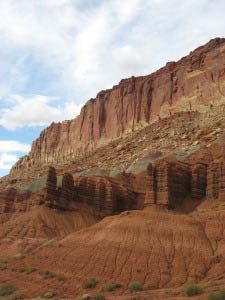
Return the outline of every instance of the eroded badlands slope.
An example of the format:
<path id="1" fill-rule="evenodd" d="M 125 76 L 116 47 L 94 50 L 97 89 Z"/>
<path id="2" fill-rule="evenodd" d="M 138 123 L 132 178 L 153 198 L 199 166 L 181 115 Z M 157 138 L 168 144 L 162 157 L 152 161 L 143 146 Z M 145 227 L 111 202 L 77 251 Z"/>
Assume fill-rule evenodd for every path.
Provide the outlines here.
<path id="1" fill-rule="evenodd" d="M 140 281 L 147 289 L 144 294 L 156 295 L 166 289 L 172 292 L 178 287 L 176 292 L 181 295 L 183 283 L 192 282 L 201 283 L 206 292 L 225 283 L 224 274 L 225 268 L 224 251 L 225 239 L 224 230 L 225 210 L 221 207 L 220 211 L 216 212 L 209 209 L 204 209 L 192 215 L 179 215 L 161 211 L 150 210 L 126 212 L 118 216 L 108 217 L 99 223 L 76 233 L 72 233 L 58 243 L 56 242 L 38 248 L 21 260 L 15 259 L 6 263 L 7 269 L 0 272 L 0 282 L 11 282 L 18 286 L 24 295 L 40 295 L 47 290 L 53 290 L 60 296 L 73 296 L 87 292 L 83 287 L 84 279 L 94 275 L 99 281 L 98 287 L 90 292 L 94 293 L 104 288 L 106 283 L 117 281 L 123 286 L 115 293 L 129 295 L 128 284 L 134 281 Z M 31 267 L 35 267 L 37 271 L 28 275 L 25 270 L 21 275 L 18 270 L 23 269 L 27 270 Z M 47 269 L 53 274 L 52 278 L 45 278 L 43 274 Z M 65 275 L 65 280 L 60 283 L 57 279 L 58 275 Z M 29 277 L 29 287 L 23 284 Z M 200 299 L 206 299 L 202 295 Z"/>

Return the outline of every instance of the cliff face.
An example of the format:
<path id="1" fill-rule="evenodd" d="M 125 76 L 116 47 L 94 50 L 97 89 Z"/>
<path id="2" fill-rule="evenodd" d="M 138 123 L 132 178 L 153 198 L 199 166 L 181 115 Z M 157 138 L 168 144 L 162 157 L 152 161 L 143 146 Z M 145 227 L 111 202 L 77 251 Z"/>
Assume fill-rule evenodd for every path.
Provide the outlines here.
<path id="1" fill-rule="evenodd" d="M 31 151 L 29 155 L 19 160 L 17 164 L 11 169 L 11 174 L 16 174 L 25 168 L 39 166 L 52 163 L 59 164 L 83 154 L 88 151 L 91 151 L 113 139 L 120 137 L 151 123 L 159 119 L 180 111 L 194 110 L 203 111 L 225 99 L 225 39 L 214 39 L 207 44 L 197 49 L 179 61 L 167 63 L 165 67 L 150 75 L 135 78 L 133 77 L 122 81 L 111 89 L 99 93 L 96 98 L 88 101 L 81 111 L 80 115 L 73 120 L 60 123 L 53 123 L 41 133 L 40 137 L 33 142 Z"/>

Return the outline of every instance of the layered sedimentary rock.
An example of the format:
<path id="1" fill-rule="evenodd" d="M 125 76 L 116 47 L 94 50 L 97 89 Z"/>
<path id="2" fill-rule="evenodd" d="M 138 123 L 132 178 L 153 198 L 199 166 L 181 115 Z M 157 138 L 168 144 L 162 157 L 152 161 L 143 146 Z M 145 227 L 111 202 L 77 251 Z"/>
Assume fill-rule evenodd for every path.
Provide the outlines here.
<path id="1" fill-rule="evenodd" d="M 145 207 L 148 207 L 149 205 L 156 204 L 156 182 L 155 169 L 153 165 L 151 164 L 150 163 L 147 169 L 147 190 L 145 195 L 144 204 Z"/>
<path id="2" fill-rule="evenodd" d="M 61 195 L 64 200 L 67 201 L 73 200 L 74 194 L 74 181 L 73 176 L 69 173 L 65 173 L 63 176 L 62 180 L 62 184 Z"/>
<path id="3" fill-rule="evenodd" d="M 126 210 L 134 208 L 135 195 L 128 187 L 123 185 L 123 181 L 115 180 L 108 177 L 101 177 L 97 176 L 95 177 L 79 177 L 75 180 L 76 200 L 80 202 L 86 203 L 93 206 L 104 215 L 109 215 L 120 212 Z"/>
<path id="4" fill-rule="evenodd" d="M 192 198 L 197 199 L 201 199 L 205 196 L 206 192 L 207 178 L 207 165 L 206 165 L 202 163 L 197 163 L 192 166 L 192 171 L 191 169 L 192 175 L 191 190 L 192 194 Z"/>
<path id="5" fill-rule="evenodd" d="M 15 189 L 11 188 L 3 191 L 0 191 L 0 214 L 18 212 L 24 212 L 29 210 L 32 204 L 31 194 L 32 193 L 28 191 L 21 193 L 17 193 L 19 192 Z"/>
<path id="6" fill-rule="evenodd" d="M 57 195 L 56 194 L 57 180 L 56 171 L 54 167 L 50 167 L 48 173 L 46 183 L 46 196 L 45 198 L 46 204 L 47 202 L 49 206 L 52 206 L 54 202 Z"/>
<path id="7" fill-rule="evenodd" d="M 0 193 L 0 213 L 20 211 L 25 211 L 30 209 L 31 205 L 35 204 L 42 205 L 63 210 L 71 210 L 76 209 L 76 203 L 83 203 L 92 207 L 102 216 L 112 215 L 126 210 L 141 209 L 154 205 L 163 206 L 172 209 L 181 207 L 184 203 L 185 199 L 192 199 L 196 204 L 205 199 L 219 199 L 225 202 L 225 161 L 222 157 L 208 164 L 200 162 L 183 162 L 163 159 L 158 161 L 153 164 L 149 164 L 146 171 L 136 175 L 131 173 L 121 173 L 117 177 L 113 178 L 105 176 L 95 176 L 89 177 L 79 176 L 74 180 L 73 175 L 67 172 L 62 175 L 62 184 L 57 185 L 57 175 L 54 167 L 49 168 L 45 189 L 35 194 L 28 192 L 20 194 L 14 189 L 8 189 Z"/>
<path id="8" fill-rule="evenodd" d="M 217 162 L 212 162 L 209 166 L 207 172 L 207 190 L 206 195 L 208 199 L 215 199 L 219 197 L 220 185 L 220 175 L 219 168 L 220 164 Z"/>
<path id="9" fill-rule="evenodd" d="M 183 200 L 190 195 L 191 191 L 191 170 L 190 165 L 179 162 L 171 162 L 163 160 L 154 166 L 150 164 L 147 170 L 148 178 L 148 185 L 144 205 L 146 207 L 153 204 L 168 206 L 170 208 L 179 207 L 177 206 L 182 205 Z"/>
<path id="10" fill-rule="evenodd" d="M 117 213 L 127 210 L 138 209 L 154 205 L 164 206 L 171 209 L 181 207 L 184 201 L 188 197 L 196 201 L 203 199 L 206 194 L 206 188 L 207 184 L 206 179 L 207 166 L 201 163 L 197 163 L 193 165 L 177 161 L 161 160 L 154 164 L 149 164 L 146 171 L 137 175 L 129 173 L 123 173 L 114 178 L 104 176 L 78 177 L 73 182 L 73 176 L 68 173 L 64 174 L 61 187 L 56 187 L 55 176 L 48 176 L 46 184 L 46 195 L 44 203 L 48 206 L 55 207 L 62 209 L 72 209 L 73 203 L 78 202 L 87 204 L 94 207 L 103 216 L 111 215 Z M 223 195 L 224 177 L 222 174 L 218 180 L 218 184 L 219 189 L 218 194 Z M 55 174 L 55 170 L 51 167 L 48 174 Z M 49 194 L 54 196 L 49 203 Z M 50 184 L 51 177 L 53 181 Z M 51 189 L 54 185 L 54 191 Z M 210 181 L 208 174 L 208 182 Z"/>
<path id="11" fill-rule="evenodd" d="M 214 162 L 214 161 L 209 164 L 207 171 L 207 199 L 218 199 L 222 201 L 225 201 L 225 159 L 221 159 Z"/>
<path id="12" fill-rule="evenodd" d="M 69 173 L 64 173 L 61 186 L 57 186 L 57 182 L 56 171 L 54 167 L 50 167 L 49 170 L 46 182 L 44 201 L 38 203 L 51 207 L 67 210 L 73 209 L 73 204 L 76 202 L 84 203 L 92 206 L 104 216 L 109 215 L 126 210 L 134 208 L 135 198 L 135 193 L 129 189 L 129 188 L 123 181 L 117 180 L 107 177 L 78 177 L 74 182 L 73 176 Z"/>
<path id="13" fill-rule="evenodd" d="M 212 105 L 219 104 L 221 99 L 224 99 L 225 93 L 225 70 L 224 66 L 225 58 L 225 39 L 214 39 L 204 46 L 197 49 L 177 62 L 170 62 L 165 67 L 150 75 L 135 78 L 133 77 L 122 81 L 111 89 L 99 93 L 96 98 L 88 101 L 81 111 L 80 115 L 73 120 L 60 123 L 52 123 L 48 128 L 43 131 L 38 139 L 33 142 L 32 149 L 28 156 L 21 159 L 12 169 L 11 174 L 15 175 L 23 171 L 28 168 L 40 167 L 46 164 L 62 164 L 98 147 L 141 127 L 153 122 L 159 118 L 168 116 L 178 111 L 196 110 L 203 111 L 207 109 Z"/>
<path id="14" fill-rule="evenodd" d="M 219 198 L 221 201 L 225 201 L 225 160 L 222 160 L 220 166 L 220 182 L 219 186 L 220 186 L 219 194 Z"/>

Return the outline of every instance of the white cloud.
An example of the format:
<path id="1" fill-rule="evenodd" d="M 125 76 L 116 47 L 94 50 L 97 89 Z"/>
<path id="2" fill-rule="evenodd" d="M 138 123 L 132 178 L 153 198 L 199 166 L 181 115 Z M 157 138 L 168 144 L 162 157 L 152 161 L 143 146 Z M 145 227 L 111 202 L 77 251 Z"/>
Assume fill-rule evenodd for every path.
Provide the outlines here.
<path id="1" fill-rule="evenodd" d="M 14 164 L 18 159 L 17 155 L 15 155 L 4 153 L 0 153 L 0 171 L 1 169 L 4 170 L 9 170 L 11 168 L 12 164 Z"/>
<path id="2" fill-rule="evenodd" d="M 28 152 L 30 150 L 30 146 L 27 144 L 19 143 L 21 142 L 11 140 L 5 141 L 0 140 L 0 155 L 1 153 L 10 152 L 10 153 L 17 152 Z"/>
<path id="3" fill-rule="evenodd" d="M 30 145 L 21 143 L 17 141 L 12 140 L 4 141 L 0 140 L 0 171 L 2 170 L 6 170 L 8 171 L 11 167 L 18 159 L 18 154 L 21 153 L 27 153 L 30 149 Z"/>
<path id="4" fill-rule="evenodd" d="M 50 97 L 40 95 L 36 95 L 28 98 L 23 97 L 19 95 L 14 95 L 6 101 L 11 104 L 9 108 L 4 108 L 0 109 L 0 125 L 6 128 L 11 130 L 15 129 L 19 127 L 30 126 L 42 126 L 47 125 L 53 121 L 62 121 L 66 119 L 71 119 L 78 115 L 80 111 L 82 104 L 78 106 L 75 102 L 71 101 L 66 102 L 62 107 L 61 105 L 55 106 L 52 105 L 57 99 Z"/>

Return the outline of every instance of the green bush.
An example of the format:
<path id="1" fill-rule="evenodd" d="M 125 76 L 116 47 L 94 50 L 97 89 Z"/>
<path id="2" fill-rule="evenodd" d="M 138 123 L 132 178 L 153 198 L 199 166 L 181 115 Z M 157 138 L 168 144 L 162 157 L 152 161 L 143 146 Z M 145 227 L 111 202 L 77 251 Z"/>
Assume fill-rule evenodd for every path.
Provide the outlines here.
<path id="1" fill-rule="evenodd" d="M 224 289 L 220 289 L 222 290 L 215 292 L 211 292 L 208 296 L 208 300 L 225 300 L 225 291 Z"/>
<path id="2" fill-rule="evenodd" d="M 121 284 L 117 282 L 113 283 L 106 284 L 105 290 L 110 291 L 114 291 L 116 289 L 121 287 Z"/>
<path id="3" fill-rule="evenodd" d="M 13 294 L 16 290 L 16 288 L 11 284 L 6 284 L 2 286 L 1 285 L 0 292 L 0 296 L 5 296 Z"/>
<path id="4" fill-rule="evenodd" d="M 47 270 L 43 272 L 43 274 L 44 278 L 50 278 L 54 277 L 53 273 Z"/>
<path id="5" fill-rule="evenodd" d="M 137 282 L 134 282 L 130 283 L 128 287 L 131 292 L 140 291 L 144 290 L 143 289 L 143 287 L 141 283 Z"/>
<path id="6" fill-rule="evenodd" d="M 82 300 L 88 300 L 92 299 L 92 296 L 89 294 L 84 294 L 80 296 L 79 299 Z"/>
<path id="7" fill-rule="evenodd" d="M 54 297 L 54 293 L 52 292 L 48 292 L 44 293 L 43 297 L 46 298 L 53 298 Z"/>
<path id="8" fill-rule="evenodd" d="M 139 296 L 135 296 L 131 298 L 129 299 L 131 300 L 142 300 Z"/>
<path id="9" fill-rule="evenodd" d="M 203 289 L 199 286 L 194 284 L 191 284 L 187 286 L 185 290 L 185 294 L 188 296 L 193 296 L 201 294 L 202 290 Z"/>
<path id="10" fill-rule="evenodd" d="M 20 268 L 19 267 L 18 272 L 22 273 L 26 271 L 26 269 L 24 268 Z"/>
<path id="11" fill-rule="evenodd" d="M 33 267 L 30 267 L 27 272 L 28 273 L 32 273 L 37 271 L 37 268 Z"/>
<path id="12" fill-rule="evenodd" d="M 95 277 L 91 277 L 87 279 L 86 280 L 83 285 L 83 286 L 85 289 L 90 288 L 95 288 L 97 286 L 98 282 L 96 278 Z"/>
<path id="13" fill-rule="evenodd" d="M 23 260 L 25 257 L 25 255 L 19 254 L 17 256 L 16 254 L 13 258 L 17 260 Z"/>
<path id="14" fill-rule="evenodd" d="M 7 268 L 8 267 L 4 264 L 0 264 L 0 270 L 6 270 Z"/>
<path id="15" fill-rule="evenodd" d="M 57 277 L 58 281 L 65 281 L 65 276 L 64 275 L 60 275 Z"/>
<path id="16" fill-rule="evenodd" d="M 10 300 L 18 300 L 23 299 L 22 295 L 18 293 L 15 294 L 10 296 Z"/>
<path id="17" fill-rule="evenodd" d="M 105 297 L 103 293 L 98 293 L 92 296 L 94 300 L 105 300 Z"/>

